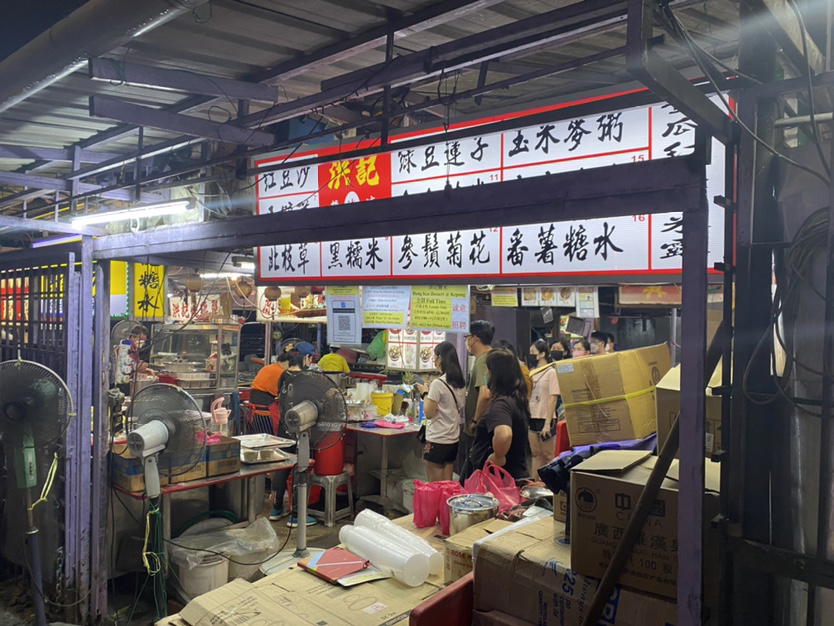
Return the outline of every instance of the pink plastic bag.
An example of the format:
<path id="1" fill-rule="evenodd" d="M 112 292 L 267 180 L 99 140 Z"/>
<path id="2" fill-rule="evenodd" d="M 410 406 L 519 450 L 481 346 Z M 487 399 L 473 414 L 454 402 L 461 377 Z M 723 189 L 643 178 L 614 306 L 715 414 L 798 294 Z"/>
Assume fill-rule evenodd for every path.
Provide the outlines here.
<path id="1" fill-rule="evenodd" d="M 450 526 L 451 520 L 449 507 L 447 503 L 448 499 L 456 495 L 464 493 L 463 487 L 457 482 L 445 481 L 439 484 L 443 485 L 438 509 L 438 517 L 442 535 L 447 537 L 450 533 Z"/>
<path id="2" fill-rule="evenodd" d="M 431 527 L 435 525 L 437 520 L 441 492 L 436 483 L 424 483 L 418 480 L 414 480 L 415 490 L 413 502 L 414 512 L 413 520 L 415 525 L 419 528 Z"/>
<path id="3" fill-rule="evenodd" d="M 464 493 L 490 493 L 499 501 L 499 513 L 504 513 L 521 503 L 520 490 L 516 485 L 514 478 L 503 468 L 487 461 L 482 469 L 474 471 L 464 484 Z"/>
<path id="4" fill-rule="evenodd" d="M 484 479 L 488 486 L 488 491 L 499 501 L 499 514 L 506 512 L 517 506 L 521 503 L 520 488 L 516 485 L 515 480 L 504 468 L 488 462 L 484 465 L 483 473 Z"/>

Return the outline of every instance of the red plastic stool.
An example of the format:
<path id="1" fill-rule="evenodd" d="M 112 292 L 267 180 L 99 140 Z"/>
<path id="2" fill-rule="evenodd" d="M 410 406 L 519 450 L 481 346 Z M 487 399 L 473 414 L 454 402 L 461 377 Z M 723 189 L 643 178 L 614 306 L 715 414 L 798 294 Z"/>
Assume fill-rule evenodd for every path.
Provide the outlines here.
<path id="1" fill-rule="evenodd" d="M 459 580 L 446 587 L 427 599 L 411 611 L 409 621 L 409 626 L 433 626 L 437 624 L 443 624 L 443 626 L 470 626 L 473 618 L 474 602 L 474 574 L 470 572 Z"/>

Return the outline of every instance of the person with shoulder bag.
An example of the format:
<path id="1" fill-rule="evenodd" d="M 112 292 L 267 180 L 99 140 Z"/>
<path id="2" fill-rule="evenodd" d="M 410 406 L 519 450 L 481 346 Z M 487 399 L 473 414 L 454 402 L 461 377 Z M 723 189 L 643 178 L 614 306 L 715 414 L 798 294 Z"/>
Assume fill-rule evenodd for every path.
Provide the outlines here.
<path id="1" fill-rule="evenodd" d="M 529 430 L 529 438 L 532 455 L 532 469 L 534 476 L 538 469 L 552 461 L 555 453 L 555 436 L 557 428 L 556 410 L 560 394 L 560 390 L 554 363 L 551 362 L 547 343 L 540 339 L 530 346 L 527 363 L 530 368 L 533 387 L 529 402 L 530 409 Z"/>
<path id="2" fill-rule="evenodd" d="M 455 463 L 458 453 L 459 439 L 466 391 L 464 378 L 459 363 L 457 351 L 452 343 L 444 342 L 435 346 L 434 353 L 435 367 L 441 371 L 442 375 L 432 381 L 430 387 L 419 383 L 417 387 L 424 399 L 424 409 L 427 420 L 423 453 L 428 478 L 430 482 L 451 480 Z"/>

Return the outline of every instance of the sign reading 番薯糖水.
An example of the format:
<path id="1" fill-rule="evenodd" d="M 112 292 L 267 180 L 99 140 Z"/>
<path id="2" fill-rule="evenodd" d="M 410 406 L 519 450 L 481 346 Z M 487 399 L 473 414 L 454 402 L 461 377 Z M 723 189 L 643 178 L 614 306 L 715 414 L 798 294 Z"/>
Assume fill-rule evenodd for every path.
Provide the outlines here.
<path id="1" fill-rule="evenodd" d="M 317 165 L 294 166 L 283 156 L 256 158 L 255 167 L 275 166 L 287 160 L 287 167 L 257 177 L 258 214 L 344 204 L 441 190 L 448 185 L 455 188 L 689 154 L 694 148 L 695 125 L 667 103 L 541 124 L 396 150 L 396 141 L 443 133 L 443 128 L 394 137 L 391 151 L 353 159 L 340 159 L 338 154 L 366 146 L 347 145 L 292 156 L 292 160 L 333 155 L 333 160 Z M 426 233 L 421 234 L 267 246 L 258 249 L 259 280 L 293 282 L 318 282 L 440 279 L 499 278 L 680 273 L 683 247 L 681 212 Z M 724 148 L 713 139 L 711 164 L 707 168 L 707 198 L 724 193 Z M 710 210 L 710 266 L 723 256 L 723 209 L 714 205 Z M 478 121 L 475 125 L 510 119 L 519 114 Z"/>

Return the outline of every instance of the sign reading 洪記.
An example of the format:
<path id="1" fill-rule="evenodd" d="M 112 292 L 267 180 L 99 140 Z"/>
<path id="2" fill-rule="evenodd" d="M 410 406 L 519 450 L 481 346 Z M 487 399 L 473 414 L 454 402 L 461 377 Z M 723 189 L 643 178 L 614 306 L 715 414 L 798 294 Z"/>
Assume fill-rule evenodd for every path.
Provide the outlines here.
<path id="1" fill-rule="evenodd" d="M 466 332 L 469 324 L 469 292 L 467 286 L 448 286 L 418 285 L 412 287 L 411 308 L 411 327 L 430 330 L 444 330 L 458 332 Z"/>
<path id="2" fill-rule="evenodd" d="M 139 263 L 135 263 L 130 266 L 132 273 L 131 288 L 131 315 L 138 320 L 163 320 L 165 315 L 165 267 Z"/>
<path id="3" fill-rule="evenodd" d="M 258 212 L 262 214 L 417 194 L 445 189 L 496 183 L 521 178 L 685 155 L 694 151 L 695 124 L 667 103 L 568 119 L 396 150 L 397 141 L 443 133 L 440 128 L 393 137 L 394 151 L 353 159 L 339 159 L 339 153 L 357 149 L 357 145 L 344 145 L 292 156 L 293 160 L 316 156 L 333 158 L 319 165 L 292 166 L 260 175 L 257 182 Z M 683 245 L 681 212 L 450 231 L 430 231 L 418 234 L 267 246 L 258 249 L 258 276 L 262 281 L 319 282 L 354 280 L 452 280 L 604 275 L 608 274 L 649 275 L 681 271 Z M 707 167 L 707 197 L 724 194 L 724 147 L 713 139 L 711 163 Z M 709 266 L 723 257 L 723 209 L 711 206 Z M 283 163 L 285 156 L 256 159 L 255 167 L 268 167 Z M 520 114 L 480 120 L 478 124 L 505 121 Z"/>
<path id="4" fill-rule="evenodd" d="M 411 287 L 407 286 L 367 286 L 362 289 L 362 328 L 403 328 L 407 325 L 408 315 L 410 307 Z"/>

